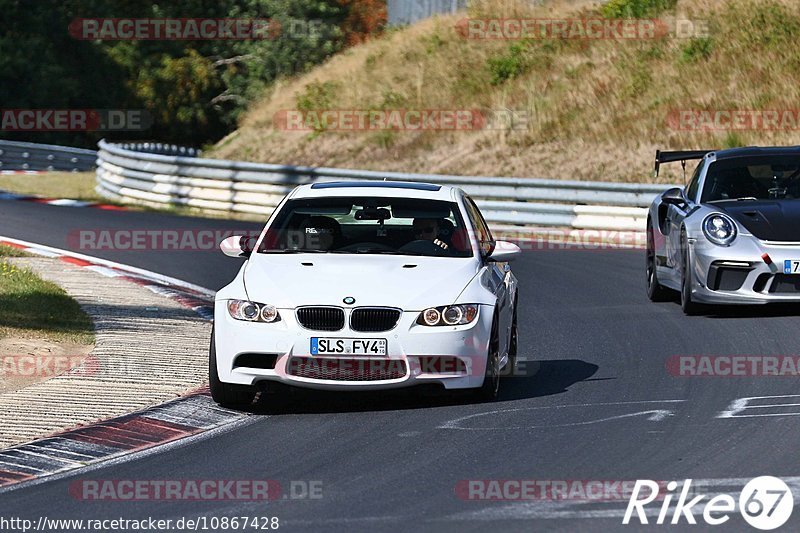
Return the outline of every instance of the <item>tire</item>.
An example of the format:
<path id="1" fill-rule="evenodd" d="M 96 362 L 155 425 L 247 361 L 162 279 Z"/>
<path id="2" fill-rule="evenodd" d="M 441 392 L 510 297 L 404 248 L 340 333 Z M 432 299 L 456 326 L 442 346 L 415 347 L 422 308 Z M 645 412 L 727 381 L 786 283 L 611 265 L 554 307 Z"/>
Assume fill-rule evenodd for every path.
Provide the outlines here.
<path id="1" fill-rule="evenodd" d="M 515 374 L 517 366 L 518 344 L 518 324 L 517 303 L 518 301 L 515 297 L 515 302 L 512 323 L 508 354 L 509 359 L 506 366 L 503 370 L 505 376 L 513 377 Z"/>
<path id="2" fill-rule="evenodd" d="M 215 342 L 213 328 L 212 330 L 209 352 L 209 386 L 212 398 L 215 402 L 224 407 L 233 408 L 243 408 L 249 406 L 253 401 L 257 392 L 256 388 L 251 386 L 239 385 L 220 382 L 217 367 Z"/>
<path id="3" fill-rule="evenodd" d="M 499 395 L 500 379 L 501 370 L 499 366 L 500 361 L 499 344 L 499 337 L 497 331 L 497 322 L 496 317 L 493 323 L 491 336 L 489 344 L 488 354 L 484 379 L 482 386 L 475 390 L 474 396 L 477 401 L 484 402 L 491 402 L 497 399 Z"/>
<path id="4" fill-rule="evenodd" d="M 650 301 L 655 302 L 661 302 L 669 300 L 671 291 L 659 283 L 657 273 L 655 252 L 654 231 L 648 222 L 646 257 L 647 295 Z"/>
<path id="5" fill-rule="evenodd" d="M 700 314 L 704 307 L 700 304 L 692 300 L 691 292 L 690 269 L 690 256 L 687 242 L 684 234 L 681 239 L 683 254 L 681 284 L 681 306 L 684 313 L 688 316 L 692 316 Z"/>

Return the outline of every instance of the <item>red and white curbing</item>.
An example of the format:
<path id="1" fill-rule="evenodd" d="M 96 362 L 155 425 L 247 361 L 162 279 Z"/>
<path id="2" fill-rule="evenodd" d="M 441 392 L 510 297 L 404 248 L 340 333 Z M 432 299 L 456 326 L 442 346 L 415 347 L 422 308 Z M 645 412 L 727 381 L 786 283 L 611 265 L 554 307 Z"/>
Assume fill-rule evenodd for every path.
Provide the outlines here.
<path id="1" fill-rule="evenodd" d="M 50 171 L 32 170 L 0 170 L 0 175 L 36 175 L 45 174 Z"/>
<path id="2" fill-rule="evenodd" d="M 212 401 L 205 390 L 191 392 L 180 398 L 142 411 L 62 432 L 37 440 L 0 451 L 0 493 L 51 476 L 68 473 L 104 461 L 147 450 L 213 430 L 220 430 L 225 427 L 248 418 L 248 414 L 219 407 Z"/>
<path id="3" fill-rule="evenodd" d="M 0 190 L 0 200 L 22 201 L 66 207 L 88 207 L 106 210 L 129 210 L 126 207 L 117 205 L 78 200 L 70 199 L 61 199 L 42 197 L 31 195 L 26 195 Z M 2 171 L 0 172 L 25 173 L 25 174 L 38 173 L 33 171 Z"/>
<path id="4" fill-rule="evenodd" d="M 134 413 L 64 431 L 27 443 L 0 450 L 0 492 L 37 482 L 42 478 L 68 473 L 96 463 L 152 449 L 162 445 L 211 431 L 222 430 L 248 418 L 248 414 L 219 407 L 211 400 L 206 388 L 188 392 L 180 398 Z M 63 261 L 89 269 L 109 277 L 121 277 L 171 298 L 210 320 L 213 315 L 213 291 L 186 282 L 134 267 L 7 237 L 0 236 L 0 243 L 38 255 L 57 258 Z"/>
<path id="5" fill-rule="evenodd" d="M 55 258 L 71 264 L 86 268 L 107 277 L 119 277 L 144 287 L 153 292 L 173 299 L 182 305 L 191 309 L 207 320 L 213 320 L 213 305 L 214 291 L 150 271 L 102 259 L 8 237 L 0 236 L 0 244 L 16 248 L 31 254 Z"/>

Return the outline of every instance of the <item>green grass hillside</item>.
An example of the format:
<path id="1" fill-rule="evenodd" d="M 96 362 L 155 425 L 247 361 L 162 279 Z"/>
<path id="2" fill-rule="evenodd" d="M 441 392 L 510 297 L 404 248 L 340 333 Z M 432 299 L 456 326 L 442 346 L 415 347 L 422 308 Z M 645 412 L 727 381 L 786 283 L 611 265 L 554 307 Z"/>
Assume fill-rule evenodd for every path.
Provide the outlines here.
<path id="1" fill-rule="evenodd" d="M 679 110 L 792 110 L 800 108 L 800 50 L 795 43 L 800 31 L 800 3 L 792 0 L 612 0 L 602 5 L 590 2 L 567 1 L 530 8 L 533 2 L 473 1 L 470 13 L 430 19 L 403 29 L 390 30 L 384 36 L 345 51 L 304 76 L 281 81 L 251 107 L 239 129 L 218 143 L 212 154 L 217 157 L 264 162 L 424 172 L 592 180 L 649 181 L 655 149 L 721 148 L 748 144 L 798 144 L 798 127 L 782 121 L 779 128 L 694 130 L 673 120 Z M 285 110 L 477 109 L 522 111 L 528 119 L 523 127 L 466 131 L 284 131 L 275 120 Z M 670 32 L 649 39 L 584 39 L 540 38 L 523 40 L 465 39 L 459 30 L 465 18 L 656 18 L 668 27 L 675 18 L 707 22 L 708 34 L 678 38 Z M 680 177 L 673 170 L 662 173 L 661 181 L 675 181 Z"/>

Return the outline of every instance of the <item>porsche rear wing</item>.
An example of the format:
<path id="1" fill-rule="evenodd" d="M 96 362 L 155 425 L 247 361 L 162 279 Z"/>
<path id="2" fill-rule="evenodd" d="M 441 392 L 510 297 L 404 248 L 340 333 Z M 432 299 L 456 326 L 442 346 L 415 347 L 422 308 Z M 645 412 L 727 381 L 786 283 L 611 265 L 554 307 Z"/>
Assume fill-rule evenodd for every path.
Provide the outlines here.
<path id="1" fill-rule="evenodd" d="M 655 159 L 654 176 L 658 177 L 660 166 L 663 163 L 667 163 L 679 161 L 683 162 L 685 166 L 685 161 L 701 159 L 707 154 L 716 150 L 701 150 L 679 151 L 665 151 L 657 150 Z"/>

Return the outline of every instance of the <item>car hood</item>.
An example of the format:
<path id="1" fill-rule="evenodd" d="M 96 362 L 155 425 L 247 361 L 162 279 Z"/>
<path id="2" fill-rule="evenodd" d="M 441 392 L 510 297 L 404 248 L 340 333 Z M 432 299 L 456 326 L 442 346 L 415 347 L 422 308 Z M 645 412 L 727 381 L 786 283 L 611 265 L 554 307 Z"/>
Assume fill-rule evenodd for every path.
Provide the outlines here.
<path id="1" fill-rule="evenodd" d="M 715 208 L 719 209 L 732 217 L 758 239 L 773 241 L 800 241 L 800 200 L 762 200 L 760 201 L 742 201 L 720 202 L 711 205 Z"/>
<path id="2" fill-rule="evenodd" d="M 412 311 L 453 303 L 477 272 L 477 263 L 471 258 L 448 258 L 404 256 L 317 254 L 253 254 L 245 270 L 244 281 L 249 300 L 275 305 L 280 308 L 292 308 L 305 305 L 331 305 L 342 306 L 344 297 L 355 298 L 354 306 L 390 306 Z"/>

